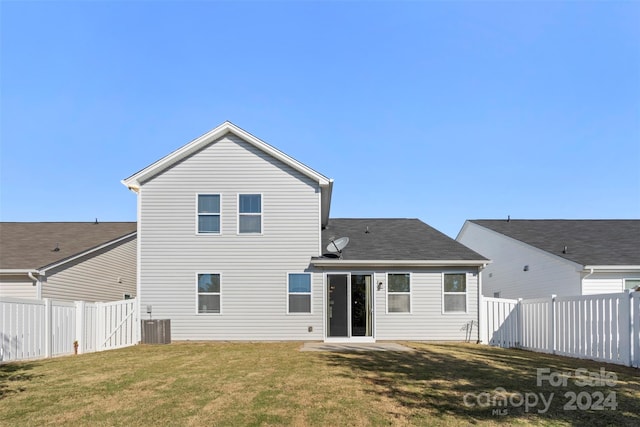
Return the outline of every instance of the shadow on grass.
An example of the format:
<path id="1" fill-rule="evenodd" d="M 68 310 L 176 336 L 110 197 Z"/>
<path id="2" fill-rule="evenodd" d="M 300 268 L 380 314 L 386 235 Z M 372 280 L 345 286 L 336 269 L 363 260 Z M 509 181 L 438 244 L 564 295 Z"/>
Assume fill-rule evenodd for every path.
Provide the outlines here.
<path id="1" fill-rule="evenodd" d="M 415 352 L 372 352 L 324 353 L 322 357 L 331 365 L 351 368 L 351 374 L 365 381 L 369 392 L 392 400 L 408 411 L 410 420 L 423 423 L 435 417 L 445 421 L 465 424 L 486 421 L 494 423 L 532 422 L 563 423 L 574 425 L 640 425 L 640 417 L 637 412 L 640 407 L 640 370 L 621 366 L 512 349 L 501 349 L 478 345 L 455 345 L 414 343 Z M 594 374 L 603 368 L 608 372 L 615 372 L 618 379 L 614 386 L 580 386 L 576 384 L 575 372 L 576 368 L 583 368 Z M 581 403 L 596 401 L 595 391 L 607 396 L 613 392 L 616 406 L 604 405 L 603 410 L 566 408 L 571 399 L 564 394 L 586 392 Z M 537 368 L 546 368 L 552 373 L 567 373 L 567 384 L 552 386 L 548 380 L 537 386 Z"/>
<path id="2" fill-rule="evenodd" d="M 26 391 L 26 388 L 23 383 L 31 380 L 36 376 L 29 372 L 38 365 L 36 363 L 28 362 L 16 362 L 10 363 L 0 364 L 0 400 L 8 396 L 9 394 L 22 392 Z"/>

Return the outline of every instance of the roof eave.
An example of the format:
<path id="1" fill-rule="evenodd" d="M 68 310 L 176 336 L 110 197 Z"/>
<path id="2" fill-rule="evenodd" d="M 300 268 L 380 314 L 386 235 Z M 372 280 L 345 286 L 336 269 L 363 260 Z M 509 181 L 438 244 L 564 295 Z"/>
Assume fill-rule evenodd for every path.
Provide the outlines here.
<path id="1" fill-rule="evenodd" d="M 0 275 L 28 275 L 29 273 L 37 275 L 40 274 L 40 271 L 36 269 L 0 269 Z"/>
<path id="2" fill-rule="evenodd" d="M 387 267 L 444 267 L 467 266 L 482 267 L 492 262 L 489 260 L 355 260 L 333 259 L 315 259 L 310 261 L 312 265 L 322 267 L 360 267 L 364 266 Z"/>

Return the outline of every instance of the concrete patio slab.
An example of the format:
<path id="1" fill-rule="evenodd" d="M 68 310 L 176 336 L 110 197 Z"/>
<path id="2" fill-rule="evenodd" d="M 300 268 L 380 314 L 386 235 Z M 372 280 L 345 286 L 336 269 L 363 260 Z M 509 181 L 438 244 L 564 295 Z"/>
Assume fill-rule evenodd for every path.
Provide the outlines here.
<path id="1" fill-rule="evenodd" d="M 414 351 L 413 349 L 400 344 L 391 342 L 377 343 L 337 343 L 315 342 L 305 342 L 299 351 L 333 352 L 360 352 L 379 351 L 402 352 L 410 352 Z"/>

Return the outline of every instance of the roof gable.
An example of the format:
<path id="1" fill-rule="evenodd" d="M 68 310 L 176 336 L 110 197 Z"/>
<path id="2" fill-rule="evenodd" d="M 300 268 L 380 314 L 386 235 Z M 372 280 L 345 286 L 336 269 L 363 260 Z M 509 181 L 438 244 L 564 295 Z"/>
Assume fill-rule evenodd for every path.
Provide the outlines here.
<path id="1" fill-rule="evenodd" d="M 337 219 L 331 218 L 328 226 L 322 233 L 323 252 L 331 241 L 341 237 L 349 237 L 349 243 L 342 253 L 343 260 L 352 261 L 358 260 L 395 261 L 481 261 L 488 262 L 487 259 L 467 247 L 417 219 Z"/>
<path id="2" fill-rule="evenodd" d="M 85 222 L 1 222 L 0 227 L 0 270 L 34 270 L 58 264 L 99 247 L 136 233 L 137 226 L 136 222 L 105 222 L 101 223 Z"/>
<path id="3" fill-rule="evenodd" d="M 227 120 L 222 124 L 178 149 L 173 152 L 122 181 L 122 183 L 130 189 L 137 192 L 144 183 L 181 161 L 195 154 L 209 144 L 230 133 L 241 139 L 287 165 L 318 183 L 321 188 L 322 221 L 323 227 L 328 221 L 330 208 L 333 180 L 323 175 L 242 129 Z"/>
<path id="4" fill-rule="evenodd" d="M 640 220 L 512 220 L 470 220 L 470 222 L 494 231 L 560 257 L 584 266 L 617 266 L 640 265 Z"/>

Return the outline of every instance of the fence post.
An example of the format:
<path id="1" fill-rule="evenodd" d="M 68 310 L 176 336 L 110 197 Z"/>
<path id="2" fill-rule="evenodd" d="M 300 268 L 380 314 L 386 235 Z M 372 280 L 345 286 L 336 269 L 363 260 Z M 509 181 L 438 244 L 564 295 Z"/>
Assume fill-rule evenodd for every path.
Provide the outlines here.
<path id="1" fill-rule="evenodd" d="M 552 293 L 551 297 L 549 309 L 549 336 L 548 349 L 550 353 L 555 354 L 556 352 L 556 325 L 557 321 L 556 317 L 555 302 L 557 295 Z"/>
<path id="2" fill-rule="evenodd" d="M 97 352 L 102 351 L 103 346 L 104 342 L 104 334 L 105 336 L 104 327 L 104 303 L 100 303 L 96 302 L 96 326 L 97 324 L 96 331 L 96 344 L 95 351 Z"/>
<path id="3" fill-rule="evenodd" d="M 75 341 L 79 342 L 78 343 L 78 354 L 84 353 L 85 345 L 85 327 L 86 329 L 85 320 L 85 301 L 75 301 L 76 321 Z"/>
<path id="4" fill-rule="evenodd" d="M 486 338 L 486 333 L 487 335 L 486 329 L 485 306 L 486 303 L 484 297 L 481 293 L 479 296 L 478 315 L 478 333 L 479 343 L 485 344 L 488 342 Z"/>
<path id="5" fill-rule="evenodd" d="M 636 291 L 631 293 L 630 294 L 630 300 L 631 308 L 630 319 L 632 342 L 631 346 L 633 353 L 632 366 L 640 369 L 640 291 Z"/>
<path id="6" fill-rule="evenodd" d="M 524 327 L 523 322 L 522 303 L 523 299 L 518 297 L 515 309 L 516 319 L 516 332 L 517 336 L 515 338 L 515 343 L 516 347 L 523 348 Z"/>
<path id="7" fill-rule="evenodd" d="M 619 335 L 618 340 L 618 347 L 620 362 L 626 366 L 631 366 L 631 324 L 632 320 L 631 315 L 631 307 L 632 301 L 630 293 L 630 289 L 626 289 L 619 299 L 618 314 L 618 323 L 619 327 L 618 332 Z"/>
<path id="8" fill-rule="evenodd" d="M 47 358 L 51 357 L 52 351 L 52 337 L 53 333 L 52 316 L 52 301 L 48 298 L 44 298 L 45 306 L 44 326 L 45 342 L 45 357 Z"/>

